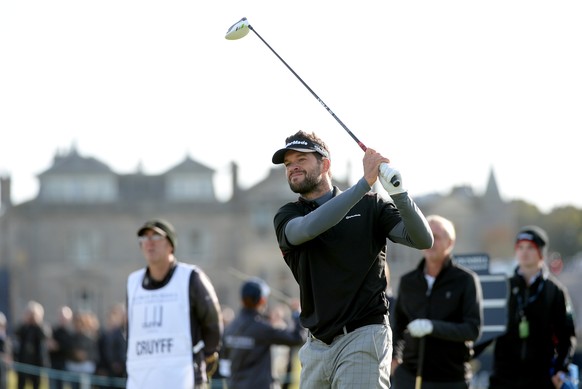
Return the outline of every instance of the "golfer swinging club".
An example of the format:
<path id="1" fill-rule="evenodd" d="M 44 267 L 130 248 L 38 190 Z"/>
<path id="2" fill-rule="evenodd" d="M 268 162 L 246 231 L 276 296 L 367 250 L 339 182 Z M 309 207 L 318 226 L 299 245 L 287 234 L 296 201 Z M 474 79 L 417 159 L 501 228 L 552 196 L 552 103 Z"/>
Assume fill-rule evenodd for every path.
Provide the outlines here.
<path id="1" fill-rule="evenodd" d="M 392 336 L 388 321 L 388 306 L 385 292 L 387 285 L 384 269 L 386 258 L 386 239 L 417 249 L 426 249 L 432 247 L 433 235 L 425 218 L 405 189 L 399 172 L 388 165 L 389 159 L 368 147 L 363 158 L 363 177 L 353 186 L 343 192 L 332 184 L 330 152 L 325 143 L 313 133 L 300 131 L 286 138 L 285 147 L 275 152 L 272 158 L 273 164 L 284 164 L 286 176 L 291 190 L 299 195 L 298 200 L 283 205 L 275 215 L 274 225 L 280 249 L 300 288 L 301 304 L 301 324 L 309 330 L 310 335 L 298 354 L 302 365 L 299 387 L 303 389 L 340 388 L 389 388 L 392 351 Z M 370 190 L 378 178 L 394 202 L 387 200 Z M 398 187 L 391 183 L 395 175 L 398 179 Z"/>

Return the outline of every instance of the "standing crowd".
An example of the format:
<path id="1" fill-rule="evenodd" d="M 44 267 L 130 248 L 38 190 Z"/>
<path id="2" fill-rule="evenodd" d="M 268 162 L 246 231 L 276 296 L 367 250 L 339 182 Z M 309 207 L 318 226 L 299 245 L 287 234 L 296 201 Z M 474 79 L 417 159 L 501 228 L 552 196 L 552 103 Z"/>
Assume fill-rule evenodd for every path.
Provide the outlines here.
<path id="1" fill-rule="evenodd" d="M 68 387 L 72 389 L 80 389 L 83 376 L 99 376 L 101 385 L 93 386 L 97 388 L 108 388 L 110 380 L 125 377 L 126 342 L 125 337 L 125 308 L 123 304 L 116 305 L 109 310 L 106 326 L 101 326 L 95 314 L 88 311 L 73 312 L 69 306 L 63 306 L 59 309 L 57 322 L 53 327 L 44 320 L 44 307 L 36 301 L 30 301 L 26 306 L 21 320 L 17 325 L 11 338 L 5 337 L 3 351 L 3 365 L 0 388 L 5 389 L 8 369 L 12 362 L 17 362 L 21 365 L 16 371 L 16 384 L 18 389 L 29 388 L 36 389 L 40 387 L 41 368 L 47 369 L 49 389 L 62 389 Z"/>
<path id="2" fill-rule="evenodd" d="M 137 240 L 146 265 L 127 276 L 126 301 L 112 308 L 103 327 L 91 312 L 74 312 L 64 305 L 60 310 L 58 324 L 47 330 L 42 305 L 30 301 L 12 342 L 6 335 L 6 320 L 0 312 L 0 389 L 5 389 L 6 368 L 13 360 L 31 366 L 51 367 L 50 389 L 62 389 L 67 381 L 72 389 L 80 389 L 79 377 L 87 374 L 104 377 L 94 388 L 111 388 L 106 379 L 124 379 L 126 389 L 172 388 L 177 389 L 267 389 L 288 388 L 295 358 L 300 362 L 299 388 L 305 389 L 391 388 L 396 389 L 469 389 L 473 372 L 471 361 L 493 343 L 493 369 L 488 386 L 492 389 L 574 389 L 571 362 L 576 347 L 575 320 L 568 292 L 548 270 L 545 262 L 550 239 L 539 226 L 527 226 L 518 231 L 515 242 L 517 266 L 509 282 L 507 329 L 500 337 L 476 346 L 483 329 L 483 297 L 478 275 L 455 262 L 456 229 L 451 221 L 437 214 L 425 217 L 405 188 L 401 173 L 391 165 L 388 158 L 368 147 L 362 159 L 363 175 L 352 187 L 342 190 L 332 183 L 331 153 L 324 141 L 313 133 L 299 131 L 285 139 L 285 146 L 274 153 L 272 163 L 282 165 L 290 190 L 298 195 L 297 200 L 281 205 L 274 217 L 274 234 L 284 261 L 298 284 L 300 299 L 287 302 L 288 317 L 268 308 L 269 284 L 256 277 L 243 282 L 240 292 L 240 310 L 236 313 L 221 306 L 213 284 L 202 268 L 176 258 L 177 232 L 170 222 L 161 218 L 150 219 L 137 229 Z M 402 276 L 396 296 L 390 294 L 387 249 L 387 240 L 419 250 L 422 256 L 414 269 Z M 33 389 L 39 389 L 39 375 L 23 370 L 18 372 L 18 389 L 23 389 L 28 381 Z M 389 199 L 373 190 L 377 181 L 387 191 Z"/>

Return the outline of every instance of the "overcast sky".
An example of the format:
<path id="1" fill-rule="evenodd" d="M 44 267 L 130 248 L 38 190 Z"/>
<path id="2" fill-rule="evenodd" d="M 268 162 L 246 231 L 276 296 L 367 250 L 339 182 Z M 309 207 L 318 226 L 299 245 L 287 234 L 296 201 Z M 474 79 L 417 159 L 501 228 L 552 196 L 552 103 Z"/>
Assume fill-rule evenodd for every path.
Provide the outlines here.
<path id="1" fill-rule="evenodd" d="M 569 203 L 582 208 L 581 160 L 582 96 L 582 1 L 377 1 L 351 2 L 329 0 L 282 2 L 255 1 L 50 1 L 4 1 L 0 3 L 0 173 L 11 175 L 14 203 L 34 198 L 38 189 L 36 175 L 49 168 L 56 152 L 76 146 L 82 155 L 99 159 L 119 174 L 134 172 L 140 163 L 146 173 L 158 174 L 181 162 L 186 155 L 216 170 L 218 194 L 226 197 L 230 190 L 227 174 L 231 160 L 239 163 L 241 184 L 247 188 L 264 178 L 271 167 L 271 154 L 283 145 L 285 137 L 300 129 L 317 132 L 331 147 L 334 175 L 360 178 L 362 151 L 346 132 L 253 32 L 237 42 L 225 40 L 226 30 L 243 16 L 365 145 L 383 152 L 402 173 L 404 184 L 414 197 L 435 192 L 445 194 L 455 185 L 470 185 L 481 195 L 492 168 L 504 200 L 523 199 L 546 211 Z"/>

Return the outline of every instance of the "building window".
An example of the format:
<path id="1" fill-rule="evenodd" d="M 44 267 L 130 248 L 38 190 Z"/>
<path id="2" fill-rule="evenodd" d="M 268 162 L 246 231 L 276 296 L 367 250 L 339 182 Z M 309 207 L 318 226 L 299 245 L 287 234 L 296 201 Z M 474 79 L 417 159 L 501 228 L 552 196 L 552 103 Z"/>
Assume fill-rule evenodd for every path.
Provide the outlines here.
<path id="1" fill-rule="evenodd" d="M 75 230 L 71 232 L 70 246 L 68 244 L 68 258 L 70 262 L 82 268 L 87 267 L 94 261 L 98 260 L 98 250 L 100 246 L 100 238 L 95 231 L 90 232 L 79 230 Z"/>
<path id="2" fill-rule="evenodd" d="M 188 174 L 174 174 L 168 179 L 167 190 L 168 199 L 176 201 L 208 200 L 214 200 L 213 183 L 211 177 Z"/>
<path id="3" fill-rule="evenodd" d="M 205 233 L 203 230 L 196 229 L 191 231 L 188 236 L 188 240 L 186 249 L 188 250 L 188 256 L 193 260 L 199 263 L 207 263 L 211 261 L 209 248 L 210 246 L 210 235 Z"/>
<path id="4" fill-rule="evenodd" d="M 84 203 L 95 202 L 102 203 L 115 201 L 117 196 L 116 185 L 113 177 L 100 175 L 83 177 L 77 176 L 61 175 L 63 176 L 55 176 L 47 178 L 41 183 L 42 190 L 41 195 L 42 199 L 51 202 L 63 202 Z"/>
<path id="5" fill-rule="evenodd" d="M 274 215 L 271 210 L 271 209 L 264 206 L 256 206 L 251 213 L 251 223 L 257 233 L 258 236 L 262 237 L 271 236 L 273 226 L 272 222 Z"/>

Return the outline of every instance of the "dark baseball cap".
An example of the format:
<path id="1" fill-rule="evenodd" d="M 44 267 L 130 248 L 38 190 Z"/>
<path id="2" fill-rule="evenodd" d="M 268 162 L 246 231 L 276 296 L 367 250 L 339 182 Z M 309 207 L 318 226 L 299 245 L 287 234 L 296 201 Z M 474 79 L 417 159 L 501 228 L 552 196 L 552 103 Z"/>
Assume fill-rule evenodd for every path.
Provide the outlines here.
<path id="1" fill-rule="evenodd" d="M 540 252 L 540 256 L 546 250 L 549 243 L 549 239 L 547 233 L 541 228 L 532 224 L 531 226 L 526 226 L 521 228 L 518 233 L 516 237 L 516 244 L 522 241 L 529 241 L 535 244 Z"/>
<path id="2" fill-rule="evenodd" d="M 261 298 L 267 298 L 270 293 L 270 289 L 266 282 L 258 278 L 254 278 L 247 281 L 242 285 L 241 290 L 241 296 L 243 299 L 247 298 L 251 300 L 255 305 L 259 302 Z"/>
<path id="3" fill-rule="evenodd" d="M 544 230 L 537 226 L 525 226 L 527 227 L 522 227 L 517 235 L 516 239 L 516 243 L 523 240 L 530 241 L 536 244 L 540 248 L 544 248 L 548 243 L 548 236 Z"/>
<path id="4" fill-rule="evenodd" d="M 286 144 L 285 147 L 275 152 L 272 158 L 272 162 L 275 164 L 280 164 L 284 162 L 284 157 L 287 151 L 292 150 L 306 153 L 309 152 L 316 152 L 324 157 L 329 158 L 329 153 L 327 149 L 318 143 L 312 141 L 306 138 L 300 139 L 295 139 Z"/>
<path id="5" fill-rule="evenodd" d="M 147 221 L 141 226 L 137 232 L 137 236 L 142 236 L 147 230 L 151 230 L 167 238 L 168 240 L 175 250 L 176 248 L 177 239 L 175 229 L 173 225 L 169 222 L 163 219 L 152 219 Z"/>

